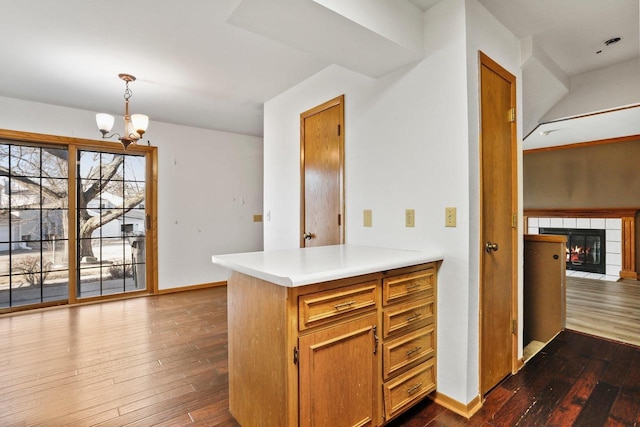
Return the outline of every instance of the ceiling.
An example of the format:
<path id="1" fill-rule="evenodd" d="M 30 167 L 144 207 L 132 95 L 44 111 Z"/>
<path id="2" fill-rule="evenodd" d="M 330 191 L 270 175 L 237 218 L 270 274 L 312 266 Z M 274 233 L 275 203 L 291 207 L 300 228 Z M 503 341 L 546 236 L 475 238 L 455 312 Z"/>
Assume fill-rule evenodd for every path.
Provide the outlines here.
<path id="1" fill-rule="evenodd" d="M 639 58 L 640 51 L 639 0 L 479 0 L 496 18 L 521 40 L 528 39 L 546 54 L 568 80 L 575 76 Z M 525 129 L 523 146 L 525 150 L 578 143 L 640 134 L 640 108 L 612 108 L 593 114 L 584 114 L 547 122 L 542 119 L 533 131 Z M 535 107 L 531 98 L 523 98 L 524 109 Z M 604 42 L 615 37 L 621 37 L 621 42 L 608 45 Z"/>
<path id="2" fill-rule="evenodd" d="M 421 12 L 444 0 L 394 0 L 393 7 L 408 34 L 390 36 L 370 30 L 365 23 L 331 12 L 324 6 L 339 5 L 335 0 L 282 0 L 267 3 L 262 0 L 121 0 L 98 1 L 76 0 L 1 0 L 0 29 L 0 52 L 4 53 L 0 73 L 0 96 L 122 115 L 124 85 L 116 75 L 123 72 L 135 75 L 139 79 L 132 83 L 131 111 L 149 114 L 152 120 L 258 136 L 262 135 L 264 102 L 332 64 L 337 63 L 375 78 L 420 58 L 414 28 L 421 23 Z M 639 57 L 638 0 L 478 0 L 519 38 L 531 37 L 568 76 L 574 75 Z M 612 36 L 622 36 L 622 42 L 608 48 L 601 43 Z M 332 28 L 335 38 L 321 39 L 316 32 Z M 300 24 L 295 14 L 315 17 Z M 382 62 L 381 50 L 392 60 Z"/>

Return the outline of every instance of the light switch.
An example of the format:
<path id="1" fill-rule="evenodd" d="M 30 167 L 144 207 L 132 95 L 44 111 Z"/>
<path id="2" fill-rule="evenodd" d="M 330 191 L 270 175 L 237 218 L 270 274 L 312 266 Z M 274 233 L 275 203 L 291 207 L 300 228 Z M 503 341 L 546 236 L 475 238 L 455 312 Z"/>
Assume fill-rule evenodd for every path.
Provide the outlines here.
<path id="1" fill-rule="evenodd" d="M 454 207 L 446 207 L 445 210 L 445 226 L 448 227 L 456 227 L 456 208 Z"/>
<path id="2" fill-rule="evenodd" d="M 405 227 L 415 227 L 415 213 L 414 209 L 406 209 L 405 214 Z"/>
<path id="3" fill-rule="evenodd" d="M 363 226 L 366 227 L 372 227 L 372 210 L 364 210 L 363 213 Z"/>

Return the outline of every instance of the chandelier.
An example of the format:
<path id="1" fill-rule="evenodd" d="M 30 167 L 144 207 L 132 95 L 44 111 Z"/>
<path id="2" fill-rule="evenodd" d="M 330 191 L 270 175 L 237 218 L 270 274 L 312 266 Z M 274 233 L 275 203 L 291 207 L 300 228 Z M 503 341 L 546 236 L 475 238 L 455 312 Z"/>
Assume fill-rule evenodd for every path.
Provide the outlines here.
<path id="1" fill-rule="evenodd" d="M 129 115 L 129 100 L 132 96 L 132 92 L 129 88 L 129 83 L 136 80 L 134 76 L 122 73 L 118 75 L 121 80 L 125 81 L 126 87 L 124 94 L 125 104 L 124 127 L 124 131 L 123 135 L 116 133 L 108 135 L 112 128 L 114 123 L 114 116 L 109 114 L 101 113 L 96 114 L 96 121 L 98 128 L 102 134 L 102 139 L 110 138 L 116 135 L 126 151 L 130 144 L 134 143 L 140 139 L 147 129 L 149 120 L 148 116 L 141 114 L 137 114 Z"/>

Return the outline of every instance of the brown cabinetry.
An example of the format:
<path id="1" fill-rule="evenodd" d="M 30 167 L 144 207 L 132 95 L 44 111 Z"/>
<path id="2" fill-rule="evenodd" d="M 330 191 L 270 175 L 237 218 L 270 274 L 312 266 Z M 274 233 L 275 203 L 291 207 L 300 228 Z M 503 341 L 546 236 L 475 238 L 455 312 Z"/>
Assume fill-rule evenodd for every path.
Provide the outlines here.
<path id="1" fill-rule="evenodd" d="M 383 373 L 382 377 L 383 383 L 384 420 L 388 421 L 436 389 L 436 265 L 428 265 L 420 270 L 384 278 L 382 282 L 383 298 Z"/>
<path id="2" fill-rule="evenodd" d="M 566 311 L 566 236 L 554 235 L 524 235 L 524 345 L 527 346 L 531 342 L 547 343 L 565 327 Z"/>
<path id="3" fill-rule="evenodd" d="M 348 426 L 376 426 L 384 424 L 433 391 L 436 386 L 436 262 L 299 287 L 285 287 L 239 273 L 233 273 L 228 285 L 228 308 L 230 411 L 242 426 L 304 426 L 315 425 Z"/>
<path id="4" fill-rule="evenodd" d="M 376 316 L 374 311 L 365 316 L 302 336 L 299 340 L 299 381 L 300 426 L 372 426 L 376 417 L 375 403 L 376 401 L 378 364 L 376 354 Z"/>

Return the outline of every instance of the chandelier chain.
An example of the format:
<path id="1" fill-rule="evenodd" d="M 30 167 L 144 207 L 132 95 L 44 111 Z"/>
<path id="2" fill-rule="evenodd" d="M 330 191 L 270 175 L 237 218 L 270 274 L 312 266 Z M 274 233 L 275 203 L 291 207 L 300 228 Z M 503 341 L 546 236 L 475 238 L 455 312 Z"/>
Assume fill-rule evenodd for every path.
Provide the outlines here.
<path id="1" fill-rule="evenodd" d="M 129 83 L 130 82 L 126 81 L 126 88 L 124 93 L 124 97 L 125 101 L 127 101 L 131 98 L 132 94 L 132 90 L 129 87 Z"/>

